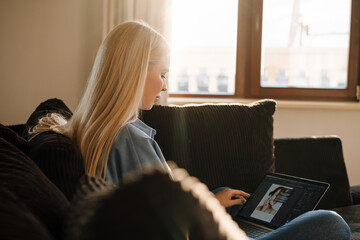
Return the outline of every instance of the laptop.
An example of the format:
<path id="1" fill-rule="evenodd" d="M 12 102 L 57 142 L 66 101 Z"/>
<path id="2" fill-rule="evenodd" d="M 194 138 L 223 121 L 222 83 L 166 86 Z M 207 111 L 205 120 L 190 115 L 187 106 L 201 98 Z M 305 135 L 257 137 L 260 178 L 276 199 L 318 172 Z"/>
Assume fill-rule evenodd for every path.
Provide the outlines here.
<path id="1" fill-rule="evenodd" d="M 246 233 L 251 238 L 256 239 L 276 229 L 302 214 L 308 211 L 315 209 L 329 187 L 328 183 L 281 174 L 275 173 L 268 173 L 255 191 L 240 210 L 235 218 L 238 224 Z"/>

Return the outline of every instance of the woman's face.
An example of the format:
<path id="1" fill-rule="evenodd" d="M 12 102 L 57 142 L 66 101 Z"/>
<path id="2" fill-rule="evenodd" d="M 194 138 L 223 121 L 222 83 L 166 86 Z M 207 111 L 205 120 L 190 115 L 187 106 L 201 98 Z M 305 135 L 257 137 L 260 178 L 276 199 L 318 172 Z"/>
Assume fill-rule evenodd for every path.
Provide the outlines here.
<path id="1" fill-rule="evenodd" d="M 149 110 L 152 108 L 153 104 L 159 101 L 161 91 L 166 91 L 167 89 L 166 83 L 166 79 L 169 67 L 169 58 L 168 56 L 164 56 L 161 60 L 161 61 L 151 67 L 148 71 L 146 79 L 145 86 L 142 98 L 142 104 L 141 108 L 144 110 Z"/>

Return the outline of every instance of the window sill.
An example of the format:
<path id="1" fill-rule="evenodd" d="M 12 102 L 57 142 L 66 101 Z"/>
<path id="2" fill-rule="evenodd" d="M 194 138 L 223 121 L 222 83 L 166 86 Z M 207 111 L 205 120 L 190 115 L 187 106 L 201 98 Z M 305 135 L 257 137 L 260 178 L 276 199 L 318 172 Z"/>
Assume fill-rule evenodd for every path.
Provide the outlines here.
<path id="1" fill-rule="evenodd" d="M 306 101 L 284 100 L 276 100 L 277 104 L 277 108 L 282 109 L 316 109 L 339 110 L 360 110 L 360 103 L 356 102 L 332 102 L 310 101 Z M 253 99 L 231 98 L 188 98 L 180 97 L 182 98 L 174 97 L 168 97 L 167 101 L 168 105 L 181 105 L 192 104 L 215 103 L 239 103 L 246 104 L 254 102 L 260 99 Z"/>

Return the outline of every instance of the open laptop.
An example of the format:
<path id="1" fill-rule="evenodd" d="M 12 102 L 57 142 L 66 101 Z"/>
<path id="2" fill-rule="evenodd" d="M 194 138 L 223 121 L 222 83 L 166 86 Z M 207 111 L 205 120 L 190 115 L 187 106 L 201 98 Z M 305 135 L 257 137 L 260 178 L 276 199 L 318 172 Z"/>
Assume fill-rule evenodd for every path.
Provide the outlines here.
<path id="1" fill-rule="evenodd" d="M 315 209 L 321 199 L 329 188 L 329 184 L 322 182 L 291 176 L 274 173 L 268 173 L 258 187 L 238 213 L 235 219 L 248 236 L 255 239 L 274 230 L 300 215 L 308 211 Z"/>

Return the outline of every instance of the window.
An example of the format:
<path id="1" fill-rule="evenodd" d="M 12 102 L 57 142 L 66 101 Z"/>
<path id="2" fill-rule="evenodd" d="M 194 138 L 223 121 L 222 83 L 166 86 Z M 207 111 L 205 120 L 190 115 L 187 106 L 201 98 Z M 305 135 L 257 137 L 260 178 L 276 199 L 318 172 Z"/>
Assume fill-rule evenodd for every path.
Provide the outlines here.
<path id="1" fill-rule="evenodd" d="M 173 52 L 169 90 L 170 96 L 190 96 L 233 97 L 295 99 L 328 100 L 355 100 L 359 76 L 360 1 L 342 0 L 242 0 L 224 1 L 216 0 L 202 1 L 174 0 L 174 17 L 173 31 L 180 33 L 179 29 L 183 28 L 182 39 L 173 33 Z M 189 4 L 182 13 L 179 3 Z M 234 37 L 237 44 L 236 48 L 234 44 Z M 238 18 L 236 26 L 236 21 L 234 15 Z"/>
<path id="2" fill-rule="evenodd" d="M 172 26 L 172 51 L 169 81 L 169 93 L 179 95 L 184 94 L 188 96 L 189 94 L 202 96 L 206 95 L 219 96 L 233 96 L 235 92 L 236 47 L 237 43 L 237 18 L 238 0 L 226 0 L 226 5 L 223 1 L 215 0 L 175 0 L 173 3 Z"/>
<path id="3" fill-rule="evenodd" d="M 248 55 L 243 56 L 248 63 L 242 63 L 251 69 L 238 79 L 244 92 L 244 96 L 261 98 L 268 97 L 288 99 L 342 100 L 356 100 L 356 86 L 359 80 L 359 1 L 341 0 L 294 0 L 285 2 L 281 0 L 239 0 L 239 22 L 244 21 L 248 23 L 248 29 L 238 29 L 242 34 L 246 34 L 252 37 L 243 39 L 244 44 L 251 47 Z M 251 9 L 251 15 L 241 17 L 241 12 L 245 6 Z M 280 32 L 285 32 L 289 35 L 276 39 Z M 317 13 L 321 8 L 321 14 Z M 287 26 L 282 22 L 288 22 Z M 274 36 L 269 36 L 272 32 Z M 292 3 L 290 7 L 288 2 Z"/>

